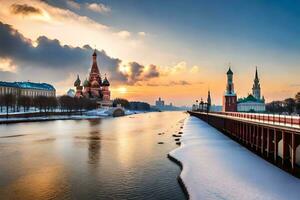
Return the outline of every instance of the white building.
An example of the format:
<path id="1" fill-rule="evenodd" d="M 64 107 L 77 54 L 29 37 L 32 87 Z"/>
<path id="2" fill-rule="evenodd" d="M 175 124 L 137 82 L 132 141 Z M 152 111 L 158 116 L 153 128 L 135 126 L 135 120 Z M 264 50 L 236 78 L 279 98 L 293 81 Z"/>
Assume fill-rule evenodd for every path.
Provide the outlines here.
<path id="1" fill-rule="evenodd" d="M 46 83 L 42 83 L 24 82 L 4 82 L 0 81 L 0 96 L 8 94 L 12 94 L 18 96 L 27 96 L 32 97 L 41 96 L 54 97 L 56 96 L 56 92 L 55 88 L 51 85 Z"/>
<path id="2" fill-rule="evenodd" d="M 237 103 L 237 111 L 240 112 L 265 112 L 266 108 L 265 104 L 265 100 L 263 96 L 261 99 L 261 90 L 258 75 L 257 69 L 256 67 L 255 77 L 252 89 L 252 94 L 250 94 L 246 97 L 244 98 L 240 98 Z"/>
<path id="3" fill-rule="evenodd" d="M 249 94 L 249 96 L 245 98 L 239 99 L 238 101 L 237 108 L 238 112 L 265 112 L 266 108 L 264 100 L 258 100 L 251 94 Z"/>

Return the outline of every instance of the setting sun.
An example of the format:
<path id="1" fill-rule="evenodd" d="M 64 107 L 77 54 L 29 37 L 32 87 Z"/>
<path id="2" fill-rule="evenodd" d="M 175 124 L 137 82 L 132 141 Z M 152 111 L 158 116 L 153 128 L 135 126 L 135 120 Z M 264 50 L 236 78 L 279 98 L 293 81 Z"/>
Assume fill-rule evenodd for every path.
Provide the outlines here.
<path id="1" fill-rule="evenodd" d="M 121 88 L 118 88 L 118 92 L 122 94 L 128 93 L 127 92 L 127 88 L 123 87 L 119 87 Z"/>

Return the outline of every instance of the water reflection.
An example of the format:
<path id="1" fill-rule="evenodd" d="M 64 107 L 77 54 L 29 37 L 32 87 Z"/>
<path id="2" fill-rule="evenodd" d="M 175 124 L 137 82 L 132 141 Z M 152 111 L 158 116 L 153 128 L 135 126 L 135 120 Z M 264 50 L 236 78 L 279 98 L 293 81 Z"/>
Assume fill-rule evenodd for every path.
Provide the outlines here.
<path id="1" fill-rule="evenodd" d="M 101 123 L 101 119 L 94 119 L 96 120 L 91 120 L 89 121 L 90 127 L 91 128 L 89 134 L 88 151 L 89 159 L 88 163 L 90 164 L 94 164 L 95 167 L 99 165 L 98 164 L 100 158 L 101 144 L 101 135 L 100 131 L 101 129 L 100 127 Z"/>
<path id="2" fill-rule="evenodd" d="M 181 199 L 185 198 L 177 182 L 177 177 L 180 172 L 179 167 L 167 159 L 167 153 L 177 147 L 172 136 L 178 126 L 178 121 L 183 119 L 186 115 L 179 112 L 150 113 L 118 118 L 104 119 L 100 120 L 56 121 L 37 123 L 25 123 L 0 126 L 0 199 L 20 199 L 24 200 L 41 199 L 141 199 Z M 25 135 L 17 137 L 1 137 L 4 136 L 15 136 L 17 135 Z M 166 134 L 158 135 L 161 131 Z M 161 140 L 164 144 L 158 145 Z"/>
<path id="3" fill-rule="evenodd" d="M 91 133 L 90 131 L 89 143 L 88 151 L 89 153 L 89 163 L 92 164 L 97 164 L 99 160 L 101 147 L 101 134 L 100 136 L 99 131 L 92 131 Z"/>

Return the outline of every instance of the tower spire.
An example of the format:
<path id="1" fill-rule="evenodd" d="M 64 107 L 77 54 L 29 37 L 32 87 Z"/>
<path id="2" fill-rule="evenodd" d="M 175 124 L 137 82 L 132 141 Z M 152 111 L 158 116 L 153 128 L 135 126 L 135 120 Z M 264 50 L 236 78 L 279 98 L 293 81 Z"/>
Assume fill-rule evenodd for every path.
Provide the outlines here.
<path id="1" fill-rule="evenodd" d="M 258 100 L 260 100 L 261 96 L 261 90 L 259 81 L 258 74 L 257 66 L 256 65 L 255 77 L 252 89 L 252 95 Z"/>
<path id="2" fill-rule="evenodd" d="M 255 79 L 259 80 L 258 79 L 258 75 L 257 66 L 256 66 Z"/>
<path id="3" fill-rule="evenodd" d="M 94 51 L 93 56 L 97 56 L 96 50 L 97 51 L 95 47 Z"/>
<path id="4" fill-rule="evenodd" d="M 91 73 L 99 74 L 100 76 L 99 69 L 97 63 L 97 55 L 96 51 L 97 51 L 95 48 L 93 55 L 92 54 L 93 60 L 93 65 L 92 63 Z"/>
<path id="5" fill-rule="evenodd" d="M 208 90 L 208 94 L 207 101 L 208 105 L 211 105 L 211 99 L 210 90 Z"/>

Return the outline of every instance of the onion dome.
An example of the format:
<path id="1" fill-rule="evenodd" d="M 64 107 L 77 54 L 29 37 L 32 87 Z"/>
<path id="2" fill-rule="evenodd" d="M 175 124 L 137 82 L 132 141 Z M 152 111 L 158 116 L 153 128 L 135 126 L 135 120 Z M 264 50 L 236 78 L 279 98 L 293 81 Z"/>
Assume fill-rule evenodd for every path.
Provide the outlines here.
<path id="1" fill-rule="evenodd" d="M 90 83 L 86 78 L 83 84 L 84 87 L 89 87 L 90 85 Z"/>
<path id="2" fill-rule="evenodd" d="M 102 86 L 110 86 L 110 84 L 106 76 L 105 77 L 102 83 Z"/>
<path id="3" fill-rule="evenodd" d="M 80 86 L 81 82 L 80 78 L 79 80 L 79 75 L 77 75 L 77 78 L 75 82 L 74 83 L 75 88 L 76 87 Z"/>
<path id="4" fill-rule="evenodd" d="M 233 75 L 233 73 L 231 69 L 231 68 L 230 66 L 227 72 L 227 75 Z"/>

